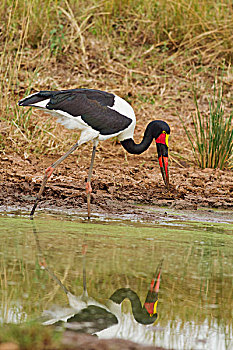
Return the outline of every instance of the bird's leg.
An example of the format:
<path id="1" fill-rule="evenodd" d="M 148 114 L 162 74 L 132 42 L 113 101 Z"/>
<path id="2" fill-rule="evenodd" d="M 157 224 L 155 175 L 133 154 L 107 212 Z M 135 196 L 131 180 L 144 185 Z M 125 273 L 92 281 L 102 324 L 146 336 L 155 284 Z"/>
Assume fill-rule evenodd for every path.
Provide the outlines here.
<path id="1" fill-rule="evenodd" d="M 38 193 L 34 204 L 30 214 L 30 218 L 33 219 L 33 216 L 38 203 L 43 192 L 45 188 L 47 182 L 49 178 L 52 174 L 55 168 L 65 159 L 75 150 L 77 149 L 80 144 L 79 141 L 72 147 L 72 148 L 55 162 L 49 167 L 45 170 L 45 174 L 43 179 L 42 182 L 40 189 Z"/>
<path id="2" fill-rule="evenodd" d="M 33 232 L 35 237 L 37 252 L 39 263 L 40 267 L 48 272 L 48 273 L 60 286 L 64 291 L 67 295 L 69 291 L 67 289 L 53 272 L 48 266 L 45 259 L 42 249 L 40 245 L 39 237 L 35 226 L 33 225 Z"/>
<path id="3" fill-rule="evenodd" d="M 86 275 L 86 257 L 87 249 L 87 245 L 85 242 L 82 247 L 83 263 L 83 295 L 87 296 L 87 292 Z"/>
<path id="4" fill-rule="evenodd" d="M 91 180 L 93 169 L 95 154 L 97 145 L 95 143 L 93 146 L 91 162 L 88 174 L 88 176 L 86 184 L 87 201 L 88 211 L 88 221 L 90 218 L 90 195 L 92 191 L 90 180 L 91 182 Z"/>

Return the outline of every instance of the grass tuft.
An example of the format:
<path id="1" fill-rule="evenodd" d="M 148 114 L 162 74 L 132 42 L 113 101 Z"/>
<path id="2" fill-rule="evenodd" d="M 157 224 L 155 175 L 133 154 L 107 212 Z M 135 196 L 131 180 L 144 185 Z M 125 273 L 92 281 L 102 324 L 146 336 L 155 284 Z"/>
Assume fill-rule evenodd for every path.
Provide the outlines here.
<path id="1" fill-rule="evenodd" d="M 197 94 L 194 90 L 194 100 L 196 109 L 196 113 L 191 115 L 192 123 L 194 127 L 194 132 L 187 128 L 183 119 L 179 116 L 192 149 L 193 154 L 198 165 L 202 168 L 217 168 L 221 169 L 226 168 L 233 168 L 233 130 L 232 126 L 233 116 L 233 110 L 229 116 L 224 116 L 223 92 L 222 87 L 216 88 L 216 82 L 214 85 L 214 95 L 209 104 L 209 109 L 208 113 L 201 113 L 198 103 Z"/>

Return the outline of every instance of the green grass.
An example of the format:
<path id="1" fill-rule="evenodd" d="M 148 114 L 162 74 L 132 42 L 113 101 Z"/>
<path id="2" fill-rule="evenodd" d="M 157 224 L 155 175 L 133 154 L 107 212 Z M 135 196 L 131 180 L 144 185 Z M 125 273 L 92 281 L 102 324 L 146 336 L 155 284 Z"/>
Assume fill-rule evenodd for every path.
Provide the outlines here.
<path id="1" fill-rule="evenodd" d="M 32 349 L 37 350 L 41 350 L 58 349 L 62 347 L 58 345 L 61 335 L 54 331 L 54 329 L 49 327 L 45 327 L 37 323 L 25 323 L 27 324 L 17 325 L 12 324 L 6 325 L 1 325 L 0 332 L 0 344 L 6 342 L 11 342 L 18 345 L 20 350 L 30 350 Z"/>
<path id="2" fill-rule="evenodd" d="M 221 86 L 217 89 L 215 83 L 214 90 L 214 94 L 212 98 L 209 102 L 209 110 L 207 113 L 201 112 L 198 103 L 196 91 L 194 94 L 194 100 L 196 108 L 196 113 L 191 115 L 192 123 L 194 127 L 194 132 L 190 131 L 185 124 L 184 120 L 180 117 L 182 123 L 192 149 L 193 154 L 198 165 L 202 168 L 233 168 L 233 130 L 232 126 L 233 114 L 233 110 L 229 116 L 224 111 L 223 91 Z"/>

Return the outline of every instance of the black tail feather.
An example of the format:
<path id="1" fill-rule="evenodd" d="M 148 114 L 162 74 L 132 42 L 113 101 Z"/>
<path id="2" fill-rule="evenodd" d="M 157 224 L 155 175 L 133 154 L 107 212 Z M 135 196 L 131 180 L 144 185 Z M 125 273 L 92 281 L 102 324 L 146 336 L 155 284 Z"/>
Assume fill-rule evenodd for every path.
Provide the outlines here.
<path id="1" fill-rule="evenodd" d="M 20 106 L 32 106 L 37 103 L 47 99 L 49 99 L 54 96 L 55 91 L 40 91 L 40 92 L 33 94 L 19 101 L 18 104 Z"/>

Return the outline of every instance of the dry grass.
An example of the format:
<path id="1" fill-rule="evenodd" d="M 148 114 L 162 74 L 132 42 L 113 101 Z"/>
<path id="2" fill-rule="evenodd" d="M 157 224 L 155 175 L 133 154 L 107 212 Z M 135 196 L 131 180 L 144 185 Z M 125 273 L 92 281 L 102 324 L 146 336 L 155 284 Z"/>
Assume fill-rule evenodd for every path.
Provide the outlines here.
<path id="1" fill-rule="evenodd" d="M 5 151 L 10 149 L 22 153 L 60 152 L 77 138 L 76 133 L 72 137 L 66 132 L 61 133 L 61 128 L 36 112 L 32 115 L 30 111 L 19 109 L 15 101 L 32 90 L 84 87 L 98 88 L 114 91 L 134 103 L 142 121 L 153 118 L 147 111 L 153 109 L 163 114 L 168 111 L 174 115 L 177 107 L 181 113 L 179 100 L 186 101 L 186 108 L 191 107 L 188 101 L 192 84 L 205 93 L 212 94 L 211 85 L 215 75 L 215 71 L 222 67 L 223 60 L 226 66 L 225 90 L 228 94 L 232 81 L 226 78 L 232 75 L 231 65 L 233 54 L 232 40 L 233 24 L 232 19 L 233 11 L 232 2 L 228 0 L 221 1 L 173 0 L 175 1 L 123 0 L 88 1 L 60 0 L 56 1 L 46 0 L 41 3 L 37 0 L 15 1 L 5 0 L 0 4 L 1 31 L 0 46 L 1 50 L 0 71 L 2 93 L 0 98 L 1 110 L 1 127 L 0 150 Z M 138 132 L 142 132 L 139 124 Z"/>

